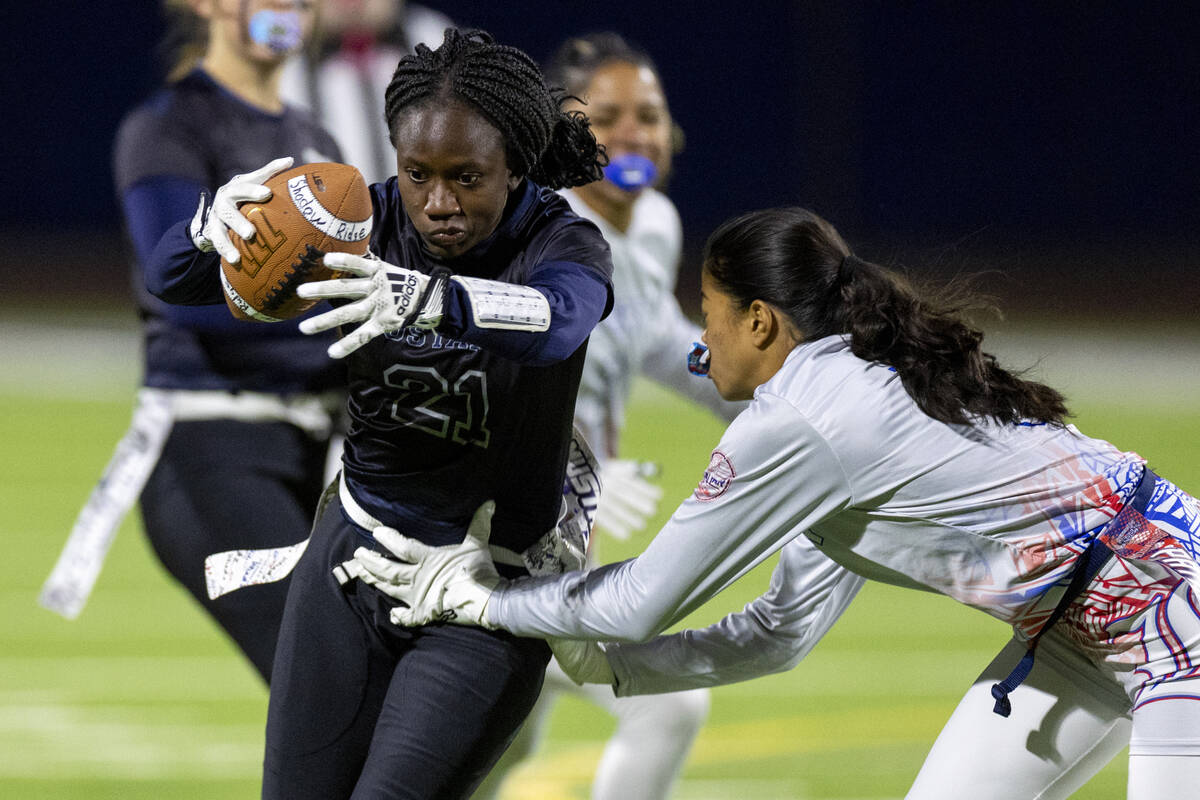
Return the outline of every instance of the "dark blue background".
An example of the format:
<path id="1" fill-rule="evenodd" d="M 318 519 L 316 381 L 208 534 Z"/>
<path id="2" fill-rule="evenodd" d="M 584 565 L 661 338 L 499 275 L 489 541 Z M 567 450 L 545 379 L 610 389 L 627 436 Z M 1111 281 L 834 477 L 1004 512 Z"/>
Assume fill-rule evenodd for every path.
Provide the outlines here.
<path id="1" fill-rule="evenodd" d="M 657 58 L 675 115 L 688 135 L 670 190 L 684 218 L 691 259 L 706 233 L 730 215 L 766 205 L 804 204 L 827 216 L 867 257 L 945 271 L 996 266 L 1004 276 L 1002 291 L 1041 281 L 1105 281 L 1109 290 L 1157 292 L 1178 300 L 1180 280 L 1194 297 L 1200 249 L 1200 52 L 1196 8 L 1189 3 L 1017 3 L 982 10 L 982 4 L 813 2 L 529 2 L 428 2 L 462 24 L 480 26 L 543 60 L 566 34 L 612 28 L 643 44 Z M 118 223 L 109 170 L 111 139 L 120 115 L 154 86 L 160 69 L 153 50 L 163 31 L 158 3 L 117 0 L 100 4 L 28 4 L 6 24 L 10 62 L 4 72 L 6 175 L 0 229 L 16 239 L 107 241 Z M 123 280 L 125 271 L 97 252 L 98 277 Z"/>

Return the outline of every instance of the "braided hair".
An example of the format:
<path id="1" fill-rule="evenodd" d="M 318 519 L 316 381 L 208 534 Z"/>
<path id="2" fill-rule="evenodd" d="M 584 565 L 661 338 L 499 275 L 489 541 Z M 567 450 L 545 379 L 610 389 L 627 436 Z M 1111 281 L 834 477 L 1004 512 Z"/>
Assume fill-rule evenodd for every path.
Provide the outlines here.
<path id="1" fill-rule="evenodd" d="M 420 103 L 461 99 L 482 114 L 504 137 L 508 167 L 515 175 L 527 176 L 539 184 L 555 189 L 582 185 L 601 179 L 606 156 L 596 141 L 586 116 L 580 111 L 563 112 L 564 93 L 548 88 L 537 65 L 521 49 L 496 43 L 491 35 L 480 30 L 464 31 L 447 28 L 442 45 L 433 50 L 422 44 L 400 61 L 385 94 L 385 118 L 394 140 L 401 114 Z"/>
<path id="2" fill-rule="evenodd" d="M 758 211 L 727 221 L 714 232 L 705 247 L 704 268 L 717 285 L 744 310 L 757 298 L 769 303 L 790 319 L 807 340 L 848 333 L 852 352 L 862 359 L 894 367 L 907 392 L 926 415 L 943 422 L 968 425 L 974 418 L 989 417 L 1003 424 L 1031 420 L 1062 425 L 1068 413 L 1063 396 L 1051 387 L 1024 379 L 1000 366 L 994 356 L 981 350 L 983 333 L 968 323 L 965 313 L 984 304 L 962 287 L 951 287 L 936 294 L 931 290 L 919 291 L 898 273 L 855 257 L 834 227 L 813 212 L 800 208 L 778 208 Z"/>

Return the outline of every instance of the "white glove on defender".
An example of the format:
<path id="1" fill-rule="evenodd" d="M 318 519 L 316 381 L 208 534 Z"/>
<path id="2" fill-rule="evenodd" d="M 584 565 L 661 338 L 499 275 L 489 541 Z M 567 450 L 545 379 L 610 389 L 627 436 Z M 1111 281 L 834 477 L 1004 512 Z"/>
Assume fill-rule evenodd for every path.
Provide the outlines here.
<path id="1" fill-rule="evenodd" d="M 644 529 L 649 519 L 656 513 L 663 494 L 662 488 L 647 481 L 658 469 L 653 464 L 624 459 L 609 459 L 601 463 L 599 472 L 602 489 L 596 514 L 595 527 L 620 540 L 628 540 L 633 533 Z"/>
<path id="2" fill-rule="evenodd" d="M 434 329 L 442 319 L 448 283 L 449 270 L 438 270 L 430 275 L 389 264 L 368 251 L 367 257 L 343 253 L 331 253 L 324 256 L 324 266 L 359 276 L 304 283 L 297 287 L 297 295 L 309 299 L 349 299 L 355 301 L 301 322 L 300 329 L 304 334 L 312 334 L 350 323 L 362 322 L 360 326 L 329 347 L 328 352 L 332 358 L 343 358 L 379 336 L 411 325 L 423 329 Z"/>
<path id="3" fill-rule="evenodd" d="M 495 628 L 485 613 L 493 590 L 508 583 L 496 572 L 488 546 L 495 503 L 489 500 L 475 512 L 463 542 L 458 545 L 433 547 L 404 536 L 392 528 L 380 527 L 373 530 L 374 538 L 394 555 L 391 559 L 364 547 L 357 548 L 354 558 L 334 568 L 334 572 L 341 584 L 356 578 L 407 605 L 392 609 L 388 617 L 394 624 L 411 627 L 440 622 Z M 547 643 L 564 671 L 577 684 L 590 683 L 613 684 L 615 677 L 603 648 L 598 642 L 550 638 Z M 582 566 L 582 552 L 577 561 Z"/>
<path id="4" fill-rule="evenodd" d="M 206 193 L 201 194 L 200 202 L 189 227 L 189 234 L 195 247 L 204 252 L 210 252 L 215 249 L 222 258 L 231 264 L 240 261 L 240 254 L 229 238 L 227 231 L 232 228 L 244 240 L 253 239 L 256 234 L 255 226 L 239 211 L 238 204 L 244 202 L 264 202 L 272 196 L 272 192 L 264 184 L 268 179 L 292 166 L 294 160 L 290 157 L 278 158 L 251 173 L 235 175 L 224 185 L 217 190 L 210 203 Z"/>
<path id="5" fill-rule="evenodd" d="M 408 606 L 393 609 L 389 616 L 394 624 L 410 627 L 437 622 L 493 627 L 486 618 L 486 605 L 494 589 L 504 582 L 495 569 L 488 547 L 491 523 L 495 508 L 495 501 L 487 501 L 476 511 L 463 542 L 457 545 L 434 547 L 404 536 L 392 528 L 380 527 L 373 531 L 376 540 L 392 553 L 392 559 L 364 547 L 357 548 L 353 559 L 339 566 L 349 578 L 358 578 Z"/>

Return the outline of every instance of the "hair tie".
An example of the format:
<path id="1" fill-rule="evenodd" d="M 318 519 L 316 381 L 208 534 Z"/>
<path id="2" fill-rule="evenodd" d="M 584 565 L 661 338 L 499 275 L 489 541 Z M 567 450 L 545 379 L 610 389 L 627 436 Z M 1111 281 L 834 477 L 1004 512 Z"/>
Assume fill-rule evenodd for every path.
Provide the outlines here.
<path id="1" fill-rule="evenodd" d="M 860 266 L 866 263 L 850 252 L 843 258 L 838 268 L 836 279 L 836 283 L 840 285 L 849 283 Z"/>

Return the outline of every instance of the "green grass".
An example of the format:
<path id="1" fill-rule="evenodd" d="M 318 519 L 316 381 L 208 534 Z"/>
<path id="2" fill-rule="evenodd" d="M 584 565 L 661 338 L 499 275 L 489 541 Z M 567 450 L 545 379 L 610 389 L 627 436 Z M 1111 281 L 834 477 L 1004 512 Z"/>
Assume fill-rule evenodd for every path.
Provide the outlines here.
<path id="1" fill-rule="evenodd" d="M 47 397 L 15 390 L 11 380 L 0 388 L 0 436 L 6 456 L 0 464 L 0 533 L 5 546 L 0 566 L 0 798 L 256 798 L 267 694 L 243 659 L 190 599 L 168 579 L 143 540 L 134 514 L 125 522 L 87 609 L 71 623 L 37 606 L 35 598 L 81 505 L 128 420 L 132 391 L 80 391 L 74 400 L 60 388 Z M 871 584 L 807 661 L 790 673 L 714 690 L 712 714 L 693 751 L 676 794 L 677 798 L 893 798 L 903 796 L 925 753 L 965 687 L 1008 637 L 1004 625 L 938 597 Z M 640 383 L 626 440 L 627 454 L 663 464 L 664 518 L 698 480 L 722 426 L 702 412 L 680 406 L 667 394 Z M 506 798 L 586 797 L 588 780 L 612 724 L 603 713 L 570 697 L 561 699 L 539 755 L 520 769 L 506 790 Z M 1186 488 L 1200 487 L 1200 467 L 1191 456 L 1200 434 L 1200 412 L 1178 408 L 1079 407 L 1079 427 L 1146 455 L 1160 471 Z M 771 565 L 767 563 L 692 616 L 689 623 L 703 626 L 763 591 Z M 1077 795 L 1092 800 L 1124 798 L 1125 759 L 1117 759 Z M 647 542 L 645 536 L 628 542 L 604 541 L 602 553 L 609 560 L 635 554 Z"/>

